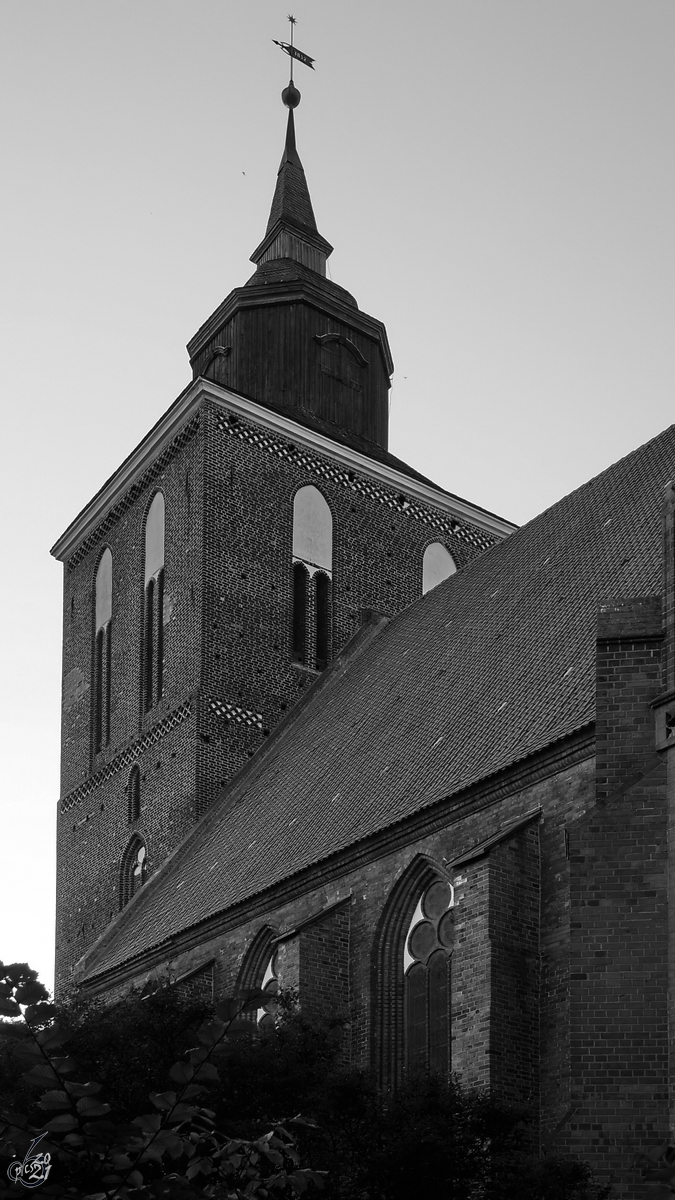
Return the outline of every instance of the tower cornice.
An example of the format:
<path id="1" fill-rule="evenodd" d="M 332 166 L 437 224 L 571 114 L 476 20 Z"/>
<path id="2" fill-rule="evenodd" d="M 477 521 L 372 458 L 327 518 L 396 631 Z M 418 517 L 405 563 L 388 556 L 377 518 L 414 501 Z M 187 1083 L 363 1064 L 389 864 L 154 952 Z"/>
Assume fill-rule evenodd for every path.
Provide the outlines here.
<path id="1" fill-rule="evenodd" d="M 517 527 L 500 517 L 366 454 L 341 443 L 277 411 L 202 378 L 191 383 L 57 540 L 50 553 L 61 561 L 67 561 L 85 539 L 93 532 L 108 513 L 205 403 L 212 403 L 236 415 L 246 418 L 266 430 L 284 437 L 351 470 L 357 471 L 376 482 L 396 489 L 417 502 L 432 506 L 448 517 L 463 520 L 500 538 L 508 536 Z"/>

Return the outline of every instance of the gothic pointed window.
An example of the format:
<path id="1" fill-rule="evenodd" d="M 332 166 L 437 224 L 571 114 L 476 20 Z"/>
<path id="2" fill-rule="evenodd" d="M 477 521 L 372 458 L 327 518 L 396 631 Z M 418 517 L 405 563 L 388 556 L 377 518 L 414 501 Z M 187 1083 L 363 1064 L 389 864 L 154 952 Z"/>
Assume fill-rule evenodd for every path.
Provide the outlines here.
<path id="1" fill-rule="evenodd" d="M 147 714 L 163 695 L 164 647 L 163 643 L 164 569 L 165 504 L 163 493 L 156 492 L 147 514 L 145 529 L 144 584 L 141 672 L 142 686 L 142 711 Z"/>
<path id="2" fill-rule="evenodd" d="M 445 881 L 437 879 L 426 890 L 418 902 L 410 921 L 403 949 L 405 1067 L 412 1071 L 427 1070 L 447 1075 L 450 1069 L 451 977 L 451 955 L 454 944 L 453 888 Z"/>
<path id="3" fill-rule="evenodd" d="M 270 997 L 257 1009 L 248 1011 L 244 1016 L 262 1028 L 266 1028 L 273 1024 L 278 1002 L 276 998 L 278 991 L 278 956 L 276 946 L 278 931 L 269 926 L 265 926 L 258 932 L 245 956 L 236 985 L 236 994 L 240 995 L 252 989 L 263 989 Z"/>
<path id="4" fill-rule="evenodd" d="M 454 559 L 445 546 L 439 542 L 434 542 L 427 546 L 423 558 L 423 571 L 422 592 L 425 594 L 451 575 L 455 573 L 457 569 Z"/>
<path id="5" fill-rule="evenodd" d="M 415 857 L 393 887 L 379 920 L 373 944 L 373 975 L 375 982 L 375 1003 L 373 1009 L 373 1064 L 382 1086 L 395 1089 L 407 1072 L 434 1072 L 447 1076 L 451 1069 L 451 960 L 454 941 L 454 893 L 448 878 L 425 854 Z"/>
<path id="6" fill-rule="evenodd" d="M 131 823 L 139 819 L 140 815 L 141 797 L 141 784 L 140 769 L 137 763 L 131 769 L 128 779 L 127 786 L 127 796 L 128 822 Z"/>
<path id="7" fill-rule="evenodd" d="M 256 1018 L 259 1029 L 274 1028 L 276 1016 L 278 1009 L 278 993 L 279 989 L 278 974 L 278 953 L 276 949 L 271 955 L 260 985 L 262 989 L 269 997 L 257 1011 Z"/>
<path id="8" fill-rule="evenodd" d="M 326 500 L 318 489 L 310 485 L 299 489 L 294 498 L 293 525 L 293 587 L 292 654 L 294 660 L 321 671 L 327 665 L 331 655 L 332 528 L 332 515 Z"/>
<path id="9" fill-rule="evenodd" d="M 99 561 L 95 579 L 93 671 L 92 708 L 94 753 L 99 753 L 110 741 L 111 662 L 112 636 L 112 557 L 110 549 L 106 547 Z"/>
<path id="10" fill-rule="evenodd" d="M 128 844 L 123 856 L 120 868 L 119 889 L 119 905 L 121 910 L 145 882 L 147 873 L 147 848 L 142 838 L 135 834 Z"/>

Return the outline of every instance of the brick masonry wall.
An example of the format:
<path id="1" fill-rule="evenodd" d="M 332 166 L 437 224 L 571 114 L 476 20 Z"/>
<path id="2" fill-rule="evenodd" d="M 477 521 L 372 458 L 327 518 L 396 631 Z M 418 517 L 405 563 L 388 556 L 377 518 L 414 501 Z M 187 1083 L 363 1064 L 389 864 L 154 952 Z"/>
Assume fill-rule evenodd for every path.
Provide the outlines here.
<path id="1" fill-rule="evenodd" d="M 490 950 L 489 916 L 490 912 L 490 858 L 485 856 L 455 875 L 455 919 L 456 943 L 452 958 L 451 985 L 452 1009 L 452 1038 L 451 1057 L 452 1069 L 468 1089 L 491 1087 L 491 1016 L 493 988 L 493 960 Z"/>
<path id="2" fill-rule="evenodd" d="M 570 891 L 569 830 L 593 802 L 595 783 L 595 763 L 592 758 L 571 771 L 562 772 L 548 782 L 545 815 L 539 829 L 542 861 L 540 943 L 541 961 L 540 1014 L 540 1100 L 542 1144 L 547 1151 L 556 1152 L 558 1132 L 569 1118 L 571 1089 L 570 1067 Z"/>
<path id="3" fill-rule="evenodd" d="M 598 619 L 596 692 L 597 800 L 606 799 L 636 773 L 640 774 L 655 748 L 654 716 L 649 703 L 662 691 L 662 651 L 661 596 L 651 596 L 627 601 L 616 601 L 602 606 Z"/>
<path id="4" fill-rule="evenodd" d="M 666 815 L 665 767 L 659 768 L 607 808 L 597 807 L 570 830 L 571 899 L 571 1110 L 569 1122 L 561 1132 L 561 1142 L 573 1153 L 581 1153 L 605 1179 L 613 1182 L 622 1198 L 643 1196 L 643 1189 L 630 1170 L 636 1149 L 654 1147 L 668 1136 L 668 1119 Z"/>
<path id="5" fill-rule="evenodd" d="M 463 870 L 464 884 L 457 881 L 456 914 L 457 940 L 452 962 L 453 1066 L 465 1085 L 493 1084 L 520 1098 L 532 1097 L 531 1072 L 538 1056 L 542 1066 L 542 1125 L 553 1129 L 568 1108 L 567 1049 L 563 1028 L 569 1012 L 569 895 L 564 830 L 592 801 L 592 763 L 583 762 L 506 796 L 501 801 L 456 818 L 449 812 L 446 827 L 399 849 L 378 853 L 350 870 L 340 869 L 339 862 L 327 863 L 321 885 L 314 885 L 282 904 L 259 905 L 255 917 L 242 914 L 239 924 L 166 960 L 159 972 L 176 977 L 214 957 L 216 995 L 233 993 L 243 965 L 262 930 L 292 931 L 341 899 L 349 902 L 349 980 L 352 1063 L 366 1067 L 379 1061 L 374 1036 L 378 1036 L 375 1018 L 384 983 L 377 973 L 379 926 L 394 893 L 408 874 L 436 863 L 436 871 L 497 831 L 506 822 L 542 805 L 542 822 Z M 299 935 L 280 943 L 288 949 L 279 968 L 291 983 L 296 976 L 303 1003 L 322 1008 L 325 990 L 319 962 L 326 946 L 318 939 L 323 926 L 316 924 L 316 943 L 307 962 L 317 963 L 303 977 Z M 537 992 L 535 961 L 536 857 L 534 846 L 538 828 L 541 840 L 541 901 L 542 1019 L 539 1046 L 532 998 Z M 412 891 L 400 922 L 406 927 L 423 887 Z M 522 887 L 525 907 L 511 930 L 507 928 Z M 525 1046 L 524 1066 L 515 1061 L 520 1056 L 513 1039 Z M 139 970 L 137 981 L 141 985 L 148 976 Z M 491 1043 L 491 1022 L 497 1031 Z M 389 936 L 386 921 L 381 936 Z"/>
<path id="6" fill-rule="evenodd" d="M 151 471 L 145 488 L 133 488 L 133 501 L 121 505 L 117 521 L 106 520 L 100 542 L 90 538 L 88 549 L 65 568 L 64 607 L 62 754 L 62 790 L 57 833 L 57 865 L 56 994 L 65 991 L 71 967 L 118 911 L 120 859 L 132 833 L 138 831 L 147 841 L 149 871 L 159 865 L 193 823 L 196 812 L 195 746 L 199 665 L 202 543 L 202 445 L 198 431 L 172 455 L 161 455 L 162 471 Z M 150 713 L 141 715 L 140 694 L 141 631 L 143 588 L 144 520 L 153 495 L 161 487 L 166 500 L 164 642 L 164 695 Z M 94 580 L 103 546 L 111 548 L 113 564 L 111 743 L 94 756 L 91 723 L 91 693 Z M 132 828 L 128 822 L 126 787 L 131 763 L 138 762 L 141 772 L 141 818 Z"/>
<path id="7" fill-rule="evenodd" d="M 203 662 L 202 743 L 198 768 L 200 803 L 204 809 L 227 779 L 250 758 L 269 732 L 316 677 L 317 671 L 291 662 L 293 498 L 300 486 L 317 486 L 329 504 L 333 519 L 332 622 L 330 641 L 335 655 L 358 629 L 363 607 L 394 614 L 422 595 L 422 556 L 428 543 L 443 539 L 461 569 L 478 551 L 480 547 L 449 531 L 441 535 L 428 525 L 321 474 L 322 458 L 295 452 L 292 444 L 279 438 L 251 440 L 256 428 L 237 418 L 232 425 L 222 411 L 211 405 L 205 414 L 208 425 L 205 476 L 205 606 Z M 214 700 L 241 710 L 241 714 L 227 719 L 212 710 Z"/>
<path id="8" fill-rule="evenodd" d="M 307 997 L 304 1008 L 308 1016 L 335 1015 L 348 1020 L 350 1012 L 350 904 L 346 903 L 326 914 L 323 919 L 313 922 L 300 932 L 300 975 L 299 980 L 300 994 Z"/>
<path id="9" fill-rule="evenodd" d="M 214 998 L 214 972 L 213 963 L 209 963 L 177 981 L 174 985 L 179 996 L 183 1001 L 210 1004 Z"/>
<path id="10" fill-rule="evenodd" d="M 489 918 L 491 969 L 490 1051 L 491 1085 L 495 1093 L 507 1101 L 524 1105 L 537 1113 L 539 1104 L 540 917 L 540 860 L 539 829 L 537 823 L 527 827 L 492 850 L 488 858 L 490 875 Z"/>
<path id="11" fill-rule="evenodd" d="M 660 599 L 605 606 L 599 621 L 597 710 L 598 728 L 597 804 L 570 827 L 571 963 L 571 1114 L 561 1136 L 572 1153 L 581 1153 L 624 1200 L 643 1195 L 643 1186 L 631 1167 L 636 1150 L 653 1147 L 666 1138 L 668 1129 L 667 952 L 667 810 L 666 765 L 654 752 L 654 715 L 649 704 L 661 690 L 660 649 Z"/>
<path id="12" fill-rule="evenodd" d="M 198 417 L 146 471 L 72 557 L 65 571 L 64 608 L 62 786 L 58 840 L 57 989 L 64 990 L 72 965 L 104 929 L 115 910 L 120 861 L 131 832 L 124 818 L 123 790 L 131 761 L 141 756 L 143 812 L 138 831 L 147 839 L 149 870 L 157 867 L 236 771 L 247 761 L 318 673 L 290 662 L 293 496 L 304 483 L 319 487 L 330 505 L 335 525 L 331 646 L 335 654 L 358 628 L 362 607 L 397 612 L 421 594 L 423 552 L 430 541 L 443 540 L 460 568 L 493 540 L 482 531 L 408 504 L 405 498 L 346 472 L 282 439 L 270 439 L 249 422 L 229 426 L 223 409 L 204 403 Z M 164 492 L 166 507 L 165 556 L 166 571 L 164 695 L 150 713 L 140 716 L 140 677 L 145 513 L 157 488 Z M 103 547 L 112 549 L 113 573 L 111 744 L 93 755 L 91 710 L 94 580 Z M 165 728 L 188 703 L 189 724 Z"/>

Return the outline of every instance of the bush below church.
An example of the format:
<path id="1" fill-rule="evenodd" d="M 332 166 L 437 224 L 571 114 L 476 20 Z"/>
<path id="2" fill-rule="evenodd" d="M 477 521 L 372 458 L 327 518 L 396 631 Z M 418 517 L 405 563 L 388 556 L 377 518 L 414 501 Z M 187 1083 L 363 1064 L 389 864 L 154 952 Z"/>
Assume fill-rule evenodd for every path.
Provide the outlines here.
<path id="1" fill-rule="evenodd" d="M 382 1096 L 365 1073 L 346 1070 L 342 1064 L 342 1021 L 309 1022 L 289 997 L 283 997 L 275 1028 L 259 1035 L 254 1019 L 260 992 L 214 1006 L 184 1001 L 176 988 L 165 988 L 145 997 L 135 993 L 114 1005 L 79 1000 L 58 1010 L 45 1002 L 47 994 L 24 963 L 0 968 L 0 1008 L 11 1020 L 0 1026 L 0 1153 L 18 1165 L 34 1137 L 45 1134 L 35 1151 L 50 1154 L 50 1172 L 40 1191 L 73 1197 L 185 1200 L 205 1196 L 220 1200 L 306 1194 L 332 1200 L 405 1200 L 414 1195 L 465 1200 L 602 1200 L 610 1194 L 593 1186 L 587 1165 L 571 1160 L 533 1156 L 524 1115 L 495 1105 L 485 1096 L 464 1094 L 456 1083 L 425 1077 L 408 1080 L 395 1096 Z M 17 1196 L 18 1182 L 0 1194 Z"/>

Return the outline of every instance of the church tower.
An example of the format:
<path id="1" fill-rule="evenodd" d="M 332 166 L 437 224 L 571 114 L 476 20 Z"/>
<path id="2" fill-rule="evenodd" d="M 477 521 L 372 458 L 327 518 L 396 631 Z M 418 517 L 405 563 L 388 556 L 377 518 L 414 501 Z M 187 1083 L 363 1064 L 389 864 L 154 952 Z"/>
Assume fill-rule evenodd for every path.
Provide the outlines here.
<path id="1" fill-rule="evenodd" d="M 321 688 L 321 673 L 374 611 L 393 615 L 514 528 L 508 522 L 437 487 L 387 451 L 388 393 L 393 366 L 384 324 L 362 312 L 349 292 L 326 278 L 326 261 L 333 247 L 319 234 L 295 138 L 294 111 L 301 97 L 292 82 L 282 95 L 288 110 L 286 139 L 265 236 L 251 257 L 256 271 L 244 286 L 233 290 L 187 345 L 194 379 L 56 542 L 52 553 L 64 563 L 62 771 L 58 826 L 57 911 L 57 991 L 67 992 L 73 966 L 186 834 L 309 688 Z"/>

